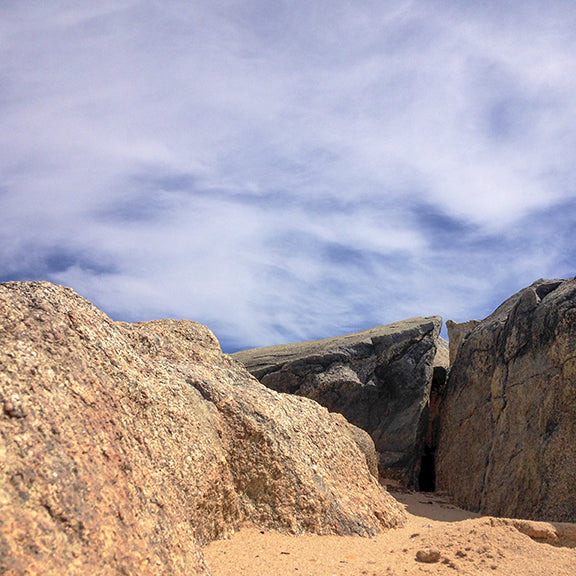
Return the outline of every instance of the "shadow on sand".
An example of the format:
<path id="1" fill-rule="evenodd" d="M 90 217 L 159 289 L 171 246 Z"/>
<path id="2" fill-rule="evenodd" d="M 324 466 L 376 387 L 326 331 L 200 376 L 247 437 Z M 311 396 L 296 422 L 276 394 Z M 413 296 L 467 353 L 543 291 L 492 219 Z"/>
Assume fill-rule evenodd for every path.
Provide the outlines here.
<path id="1" fill-rule="evenodd" d="M 434 521 L 443 522 L 458 522 L 469 519 L 478 518 L 482 516 L 480 514 L 464 510 L 452 504 L 445 495 L 438 493 L 409 491 L 405 489 L 393 486 L 385 482 L 387 489 L 394 498 L 406 506 L 406 509 L 410 514 Z"/>
<path id="2" fill-rule="evenodd" d="M 408 513 L 421 518 L 436 522 L 459 522 L 470 519 L 481 518 L 481 514 L 464 510 L 452 504 L 446 495 L 439 493 L 411 491 L 398 485 L 394 482 L 384 480 L 382 483 L 393 497 L 405 506 Z M 491 525 L 510 525 L 520 532 L 528 536 L 537 542 L 562 547 L 576 548 L 576 524 L 572 523 L 550 522 L 544 522 L 518 519 L 498 518 L 490 518 Z"/>

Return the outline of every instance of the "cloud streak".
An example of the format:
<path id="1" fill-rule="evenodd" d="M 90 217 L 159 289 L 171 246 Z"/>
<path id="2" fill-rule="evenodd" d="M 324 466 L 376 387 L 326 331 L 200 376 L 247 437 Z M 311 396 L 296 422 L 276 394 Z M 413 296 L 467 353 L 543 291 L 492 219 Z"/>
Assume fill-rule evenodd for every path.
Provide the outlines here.
<path id="1" fill-rule="evenodd" d="M 132 2 L 7 3 L 0 7 L 0 110 L 3 181 L 0 185 L 0 262 L 3 280 L 42 278 L 69 284 L 117 318 L 187 317 L 208 323 L 228 350 L 333 335 L 415 315 L 439 314 L 459 320 L 486 315 L 501 299 L 540 276 L 572 276 L 572 221 L 569 210 L 575 202 L 576 66 L 576 8 L 565 2 L 489 2 L 477 6 L 453 2 L 283 2 Z"/>

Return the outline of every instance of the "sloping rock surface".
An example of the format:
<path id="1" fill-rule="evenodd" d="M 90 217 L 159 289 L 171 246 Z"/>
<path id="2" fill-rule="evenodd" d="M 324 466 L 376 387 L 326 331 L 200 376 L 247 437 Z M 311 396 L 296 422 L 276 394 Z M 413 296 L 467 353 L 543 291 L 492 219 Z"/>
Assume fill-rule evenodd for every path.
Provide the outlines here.
<path id="1" fill-rule="evenodd" d="M 576 522 L 576 279 L 564 280 L 540 280 L 511 297 L 486 319 L 474 325 L 465 326 L 450 374 L 441 410 L 441 429 L 437 460 L 437 486 L 452 495 L 459 504 L 469 509 L 493 515 L 552 521 Z"/>
<path id="2" fill-rule="evenodd" d="M 343 414 L 348 421 L 371 434 L 379 454 L 379 467 L 382 475 L 391 476 L 409 485 L 416 485 L 423 435 L 427 426 L 427 410 L 440 330 L 442 321 L 440 317 L 416 318 L 336 338 L 247 350 L 232 355 L 266 386 L 275 390 L 307 397 L 317 401 L 331 411 Z"/>
<path id="3" fill-rule="evenodd" d="M 449 340 L 449 363 L 450 365 L 454 364 L 458 351 L 462 343 L 470 332 L 481 322 L 477 320 L 472 320 L 465 322 L 457 323 L 451 320 L 447 320 L 446 324 Z"/>
<path id="4" fill-rule="evenodd" d="M 38 282 L 0 284 L 0 573 L 10 575 L 169 575 L 208 574 L 199 545 L 224 535 L 246 519 L 263 526 L 299 532 L 370 535 L 403 522 L 404 512 L 368 471 L 364 457 L 345 430 L 345 423 L 311 400 L 278 394 L 257 383 L 238 363 L 222 353 L 210 330 L 194 322 L 167 320 L 135 324 L 116 323 L 70 289 Z"/>

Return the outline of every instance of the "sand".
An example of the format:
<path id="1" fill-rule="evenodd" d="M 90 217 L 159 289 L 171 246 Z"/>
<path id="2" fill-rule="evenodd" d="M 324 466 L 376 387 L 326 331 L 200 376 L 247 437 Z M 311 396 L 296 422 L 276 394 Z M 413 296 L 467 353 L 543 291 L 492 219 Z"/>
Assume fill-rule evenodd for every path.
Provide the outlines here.
<path id="1" fill-rule="evenodd" d="M 246 525 L 229 539 L 214 542 L 205 548 L 204 553 L 213 576 L 333 576 L 451 575 L 576 576 L 576 525 L 564 525 L 565 538 L 557 539 L 558 526 L 544 523 L 517 523 L 486 517 L 464 511 L 452 505 L 442 495 L 399 491 L 390 488 L 391 493 L 406 506 L 408 521 L 404 528 L 386 532 L 374 538 L 306 535 L 291 536 L 272 531 L 263 531 L 253 526 Z M 555 541 L 555 545 L 543 542 L 547 538 Z M 523 532 L 536 536 L 537 541 Z"/>

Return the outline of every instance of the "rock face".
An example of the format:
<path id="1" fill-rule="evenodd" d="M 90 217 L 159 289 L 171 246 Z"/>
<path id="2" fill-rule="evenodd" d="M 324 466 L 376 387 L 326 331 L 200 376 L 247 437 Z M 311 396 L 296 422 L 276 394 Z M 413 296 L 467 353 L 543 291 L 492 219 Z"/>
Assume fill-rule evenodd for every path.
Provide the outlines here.
<path id="1" fill-rule="evenodd" d="M 479 320 L 471 320 L 466 322 L 458 323 L 451 320 L 447 320 L 446 324 L 449 340 L 449 364 L 453 365 L 455 361 L 457 353 L 463 341 L 474 328 L 479 324 Z"/>
<path id="2" fill-rule="evenodd" d="M 348 421 L 368 432 L 373 439 L 379 454 L 379 467 L 382 475 L 395 478 L 408 485 L 417 486 L 423 436 L 427 427 L 428 405 L 442 319 L 435 316 L 427 318 L 416 318 L 344 336 L 322 340 L 248 350 L 232 354 L 255 376 L 266 386 L 275 390 L 307 397 L 317 401 L 331 411 L 343 414 Z"/>
<path id="3" fill-rule="evenodd" d="M 166 320 L 135 324 L 116 323 L 70 289 L 37 282 L 0 284 L 0 573 L 14 575 L 108 574 L 173 575 L 209 574 L 198 545 L 224 535 L 245 520 L 287 531 L 370 535 L 403 522 L 404 512 L 371 475 L 361 454 L 341 418 L 308 399 L 279 394 L 262 386 L 235 361 L 222 353 L 210 330 L 194 322 Z"/>
<path id="4" fill-rule="evenodd" d="M 566 280 L 540 280 L 511 297 L 492 314 L 465 333 L 450 373 L 441 411 L 441 430 L 437 461 L 438 488 L 448 492 L 461 506 L 493 515 L 553 521 L 576 521 L 576 279 Z"/>

